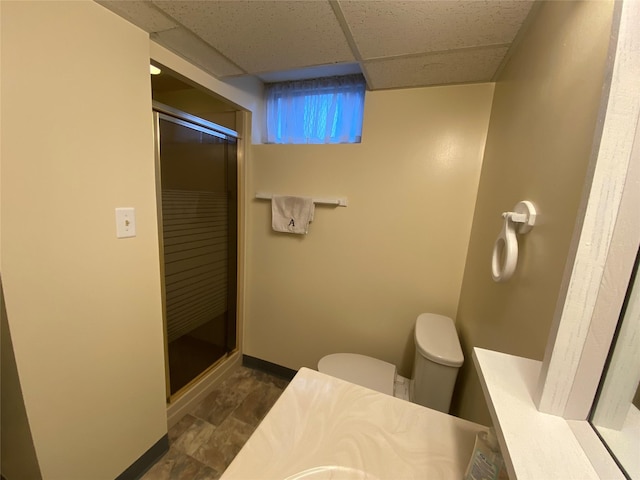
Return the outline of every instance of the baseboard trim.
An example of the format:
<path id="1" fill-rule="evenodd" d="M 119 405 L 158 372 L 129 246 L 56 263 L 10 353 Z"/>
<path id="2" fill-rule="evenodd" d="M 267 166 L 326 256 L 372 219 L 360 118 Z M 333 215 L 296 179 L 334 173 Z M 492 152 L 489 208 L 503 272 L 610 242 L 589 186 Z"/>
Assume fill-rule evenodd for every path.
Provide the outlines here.
<path id="1" fill-rule="evenodd" d="M 137 460 L 115 479 L 118 480 L 133 480 L 138 479 L 158 461 L 169 449 L 169 445 L 168 434 L 166 434 L 150 448 Z"/>
<path id="2" fill-rule="evenodd" d="M 290 381 L 296 375 L 297 371 L 292 369 L 251 356 L 243 355 L 242 364 L 247 367 L 266 372 Z"/>

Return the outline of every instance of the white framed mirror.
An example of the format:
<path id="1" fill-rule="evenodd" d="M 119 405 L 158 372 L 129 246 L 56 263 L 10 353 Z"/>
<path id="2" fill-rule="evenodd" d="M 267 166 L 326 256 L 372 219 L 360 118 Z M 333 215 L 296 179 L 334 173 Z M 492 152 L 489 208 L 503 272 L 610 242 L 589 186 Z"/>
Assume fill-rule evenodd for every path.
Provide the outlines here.
<path id="1" fill-rule="evenodd" d="M 639 388 L 640 378 L 640 277 L 638 273 L 639 253 L 636 257 L 634 270 L 629 283 L 625 300 L 621 313 L 616 333 L 590 417 L 590 422 L 626 476 L 633 480 L 640 480 L 640 392 Z"/>

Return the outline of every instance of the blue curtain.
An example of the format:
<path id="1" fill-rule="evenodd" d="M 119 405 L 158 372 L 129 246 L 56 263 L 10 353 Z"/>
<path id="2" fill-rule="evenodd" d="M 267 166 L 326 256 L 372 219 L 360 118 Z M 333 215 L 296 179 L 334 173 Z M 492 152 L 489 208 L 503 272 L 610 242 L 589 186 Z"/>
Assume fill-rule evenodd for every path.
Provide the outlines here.
<path id="1" fill-rule="evenodd" d="M 360 143 L 362 131 L 362 121 L 364 105 L 365 81 L 361 75 L 344 76 L 268 84 L 266 88 L 267 143 L 309 144 L 338 143 Z"/>

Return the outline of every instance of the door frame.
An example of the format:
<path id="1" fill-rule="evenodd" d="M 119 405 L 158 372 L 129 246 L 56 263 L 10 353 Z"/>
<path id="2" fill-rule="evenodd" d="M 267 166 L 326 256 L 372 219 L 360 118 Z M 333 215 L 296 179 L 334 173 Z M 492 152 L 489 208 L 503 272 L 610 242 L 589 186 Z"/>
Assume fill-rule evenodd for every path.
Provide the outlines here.
<path id="1" fill-rule="evenodd" d="M 159 265 L 160 269 L 162 323 L 163 327 L 165 378 L 165 395 L 167 404 L 170 405 L 185 394 L 190 388 L 227 359 L 240 348 L 239 340 L 240 323 L 238 313 L 239 309 L 239 283 L 240 259 L 237 253 L 235 260 L 235 272 L 233 276 L 235 280 L 236 304 L 232 310 L 235 323 L 236 334 L 235 347 L 231 349 L 219 360 L 215 362 L 176 393 L 171 394 L 167 329 L 166 292 L 164 258 L 164 249 L 162 195 L 162 179 L 160 137 L 160 120 L 166 120 L 188 128 L 191 128 L 222 139 L 233 139 L 236 144 L 236 176 L 238 180 L 236 187 L 236 219 L 235 223 L 236 233 L 236 242 L 235 251 L 240 253 L 240 210 L 241 196 L 240 183 L 241 173 L 239 157 L 240 145 L 240 137 L 236 131 L 185 112 L 156 101 L 152 101 L 153 112 L 154 144 L 155 174 L 156 182 L 156 205 L 158 224 Z M 225 347 L 228 340 L 227 328 L 225 325 Z"/>

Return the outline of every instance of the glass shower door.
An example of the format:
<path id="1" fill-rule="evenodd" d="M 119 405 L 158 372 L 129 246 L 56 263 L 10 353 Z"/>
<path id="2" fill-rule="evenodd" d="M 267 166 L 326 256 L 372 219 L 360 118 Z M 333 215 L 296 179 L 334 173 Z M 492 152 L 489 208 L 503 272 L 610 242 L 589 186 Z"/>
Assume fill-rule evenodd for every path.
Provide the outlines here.
<path id="1" fill-rule="evenodd" d="M 225 357 L 236 348 L 237 164 L 236 138 L 185 119 L 155 111 L 158 135 L 160 200 L 159 211 L 162 228 L 161 242 L 166 346 L 169 396 L 173 396 Z"/>

